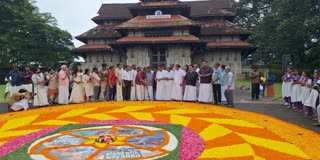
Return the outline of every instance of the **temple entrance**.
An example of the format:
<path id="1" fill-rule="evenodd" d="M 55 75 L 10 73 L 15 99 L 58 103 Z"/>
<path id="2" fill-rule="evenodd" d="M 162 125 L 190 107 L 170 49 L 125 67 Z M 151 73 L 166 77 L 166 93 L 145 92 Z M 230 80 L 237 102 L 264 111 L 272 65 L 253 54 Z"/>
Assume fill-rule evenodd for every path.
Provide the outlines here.
<path id="1" fill-rule="evenodd" d="M 152 55 L 151 59 L 151 63 L 150 63 L 152 68 L 157 68 L 158 65 L 162 65 L 165 69 L 167 63 L 166 62 L 166 50 L 167 50 L 166 48 L 158 47 L 156 48 L 151 48 Z"/>

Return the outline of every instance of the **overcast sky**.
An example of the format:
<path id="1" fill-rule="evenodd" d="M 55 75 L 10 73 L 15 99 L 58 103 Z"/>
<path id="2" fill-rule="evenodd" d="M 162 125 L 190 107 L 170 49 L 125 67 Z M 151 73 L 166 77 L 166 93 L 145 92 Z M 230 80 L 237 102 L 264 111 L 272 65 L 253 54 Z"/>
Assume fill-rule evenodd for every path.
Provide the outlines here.
<path id="1" fill-rule="evenodd" d="M 36 4 L 39 8 L 41 12 L 47 12 L 51 13 L 53 17 L 55 17 L 58 21 L 58 25 L 61 29 L 66 30 L 71 33 L 73 37 L 79 35 L 92 28 L 97 25 L 90 19 L 97 15 L 97 13 L 102 3 L 120 3 L 139 2 L 139 0 L 37 0 Z M 82 45 L 83 43 L 79 41 L 74 39 L 73 41 L 76 47 Z"/>

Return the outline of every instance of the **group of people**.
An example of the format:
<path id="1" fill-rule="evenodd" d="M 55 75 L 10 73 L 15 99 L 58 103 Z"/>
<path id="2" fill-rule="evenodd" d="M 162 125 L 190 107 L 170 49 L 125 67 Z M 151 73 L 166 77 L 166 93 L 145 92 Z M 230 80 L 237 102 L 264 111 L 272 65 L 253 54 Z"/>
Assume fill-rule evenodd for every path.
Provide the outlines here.
<path id="1" fill-rule="evenodd" d="M 205 60 L 200 67 L 197 65 L 181 66 L 178 64 L 165 67 L 160 65 L 154 70 L 150 67 L 140 68 L 135 65 L 129 66 L 130 65 L 123 66 L 120 64 L 108 67 L 107 64 L 102 64 L 101 69 L 93 68 L 93 70 L 87 69 L 83 71 L 79 65 L 73 72 L 69 72 L 67 65 L 62 65 L 59 73 L 50 68 L 44 73 L 38 68 L 32 72 L 29 67 L 25 67 L 25 72 L 20 72 L 17 66 L 6 77 L 7 87 L 5 92 L 11 96 L 9 107 L 11 111 L 27 110 L 30 102 L 33 97 L 33 106 L 45 106 L 53 104 L 61 104 L 80 103 L 92 101 L 114 100 L 121 101 L 149 100 L 168 101 L 170 100 L 208 103 L 212 103 L 214 98 L 214 104 L 221 104 L 221 102 L 226 101 L 228 106 L 233 106 L 233 91 L 235 88 L 235 79 L 230 67 L 217 63 L 211 68 Z M 21 96 L 27 94 L 30 96 Z"/>
<path id="2" fill-rule="evenodd" d="M 273 74 L 270 72 L 268 72 L 268 76 L 266 77 L 264 73 L 258 71 L 258 67 L 254 66 L 252 67 L 252 71 L 249 72 L 249 76 L 251 79 L 251 85 L 252 83 L 251 90 L 251 95 L 252 100 L 259 100 L 261 96 L 262 97 L 265 97 L 265 93 L 267 90 L 267 97 L 273 97 L 275 96 L 274 85 L 275 82 L 277 77 Z"/>
<path id="3" fill-rule="evenodd" d="M 320 88 L 319 90 L 320 82 L 319 71 L 316 69 L 311 77 L 307 72 L 303 71 L 304 72 L 299 72 L 299 70 L 289 67 L 286 72 L 282 77 L 283 84 L 282 85 L 282 96 L 288 109 L 291 109 L 298 112 L 304 112 L 306 117 L 314 120 L 319 122 L 314 124 L 314 126 L 320 127 L 320 113 L 319 96 Z"/>

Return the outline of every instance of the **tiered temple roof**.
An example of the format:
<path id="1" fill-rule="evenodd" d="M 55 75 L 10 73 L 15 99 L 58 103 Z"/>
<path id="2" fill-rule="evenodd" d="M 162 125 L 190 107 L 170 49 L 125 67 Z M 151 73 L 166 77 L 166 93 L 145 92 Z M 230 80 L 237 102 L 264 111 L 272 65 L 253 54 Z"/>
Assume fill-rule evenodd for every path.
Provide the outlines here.
<path id="1" fill-rule="evenodd" d="M 96 51 L 105 51 L 110 50 L 112 49 L 110 45 L 104 44 L 87 44 L 83 45 L 73 50 L 76 52 L 81 52 Z"/>
<path id="2" fill-rule="evenodd" d="M 184 36 L 177 36 L 159 37 L 146 37 L 142 36 L 130 37 L 125 37 L 120 39 L 113 43 L 114 44 L 152 44 L 169 43 L 192 43 L 201 42 L 198 40 L 200 40 L 199 38 L 192 35 L 188 35 Z"/>
<path id="3" fill-rule="evenodd" d="M 146 16 L 138 16 L 132 19 L 117 26 L 116 29 L 130 29 L 149 28 L 164 28 L 169 27 L 171 28 L 176 27 L 195 26 L 199 26 L 199 24 L 187 18 L 180 15 L 172 15 L 171 18 L 157 19 L 147 19 Z"/>
<path id="4" fill-rule="evenodd" d="M 191 1 L 164 0 L 160 1 L 143 1 L 138 3 L 116 4 L 103 4 L 98 12 L 99 15 L 91 19 L 99 25 L 76 38 L 85 43 L 87 43 L 89 39 L 108 39 L 109 44 L 136 44 L 141 43 L 145 44 L 162 43 L 176 43 L 179 41 L 182 43 L 201 42 L 202 37 L 207 37 L 221 35 L 240 35 L 241 40 L 245 40 L 249 37 L 251 33 L 244 29 L 232 23 L 235 15 L 232 11 L 232 5 L 230 0 L 213 0 Z M 127 30 L 169 28 L 176 28 L 178 27 L 194 27 L 192 31 L 194 35 L 184 36 L 176 36 L 178 35 L 148 37 L 148 36 L 129 37 L 126 33 Z M 255 48 L 250 44 L 243 41 L 227 41 L 217 42 L 213 40 L 208 40 L 207 45 L 207 49 L 221 48 L 238 48 L 242 49 L 247 48 Z M 154 10 L 161 10 L 165 14 L 169 13 L 171 17 L 169 18 L 157 19 L 149 19 L 145 17 L 150 13 L 154 14 Z M 109 49 L 110 46 L 103 46 L 85 45 L 76 49 L 76 51 L 86 51 L 95 47 L 98 52 L 101 49 Z M 106 24 L 110 24 L 111 20 L 113 25 L 104 25 Z"/>
<path id="5" fill-rule="evenodd" d="M 218 21 L 204 22 L 199 22 L 201 25 L 201 35 L 205 36 L 216 35 L 240 35 L 245 37 L 242 39 L 247 39 L 251 34 L 252 33 L 248 31 L 241 27 L 237 26 L 233 23 L 225 20 L 216 20 Z"/>
<path id="6" fill-rule="evenodd" d="M 98 26 L 80 35 L 75 37 L 77 39 L 85 43 L 86 43 L 88 39 L 93 39 L 91 38 L 97 39 L 110 38 L 112 39 L 117 38 L 121 38 L 121 36 L 118 31 L 117 32 L 114 28 L 114 25 L 98 25 Z"/>

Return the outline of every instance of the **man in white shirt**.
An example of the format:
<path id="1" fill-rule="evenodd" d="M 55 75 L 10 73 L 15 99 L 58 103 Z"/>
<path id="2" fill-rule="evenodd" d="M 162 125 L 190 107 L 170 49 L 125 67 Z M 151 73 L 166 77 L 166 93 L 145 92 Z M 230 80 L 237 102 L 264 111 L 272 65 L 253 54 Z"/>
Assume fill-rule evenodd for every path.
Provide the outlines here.
<path id="1" fill-rule="evenodd" d="M 132 67 L 130 67 L 130 71 L 131 75 L 132 83 L 133 84 L 131 88 L 130 99 L 130 100 L 134 100 L 138 99 L 136 97 L 136 86 L 135 81 L 137 74 L 136 65 L 132 65 Z"/>
<path id="2" fill-rule="evenodd" d="M 156 74 L 156 78 L 155 80 L 157 81 L 156 96 L 156 100 L 160 101 L 163 100 L 164 100 L 164 96 L 165 92 L 164 94 L 165 81 L 166 71 L 163 70 L 163 66 L 159 65 L 158 68 L 158 70 Z"/>
<path id="3" fill-rule="evenodd" d="M 123 94 L 123 100 L 130 100 L 131 92 L 131 88 L 133 84 L 132 82 L 132 78 L 131 74 L 129 70 L 129 66 L 126 66 L 124 71 L 122 73 L 122 78 Z"/>
<path id="4" fill-rule="evenodd" d="M 233 73 L 231 71 L 231 67 L 227 66 L 225 69 L 225 71 L 227 74 L 226 82 L 226 86 L 225 95 L 227 100 L 227 104 L 225 105 L 232 107 L 234 107 L 233 98 L 233 91 L 235 88 L 235 81 Z"/>
<path id="5" fill-rule="evenodd" d="M 162 99 L 167 101 L 171 100 L 173 86 L 174 76 L 174 71 L 173 71 L 171 66 L 169 66 L 168 65 L 167 70 L 165 77 L 165 83 L 164 81 L 165 85 L 164 91 L 165 95 L 164 93 L 164 98 L 165 99 Z"/>
<path id="6" fill-rule="evenodd" d="M 184 80 L 184 78 L 186 74 L 186 72 L 181 69 L 179 64 L 177 64 L 176 66 L 175 64 L 174 79 L 172 93 L 171 99 L 175 100 L 182 101 L 183 97 L 183 91 L 182 84 Z"/>

